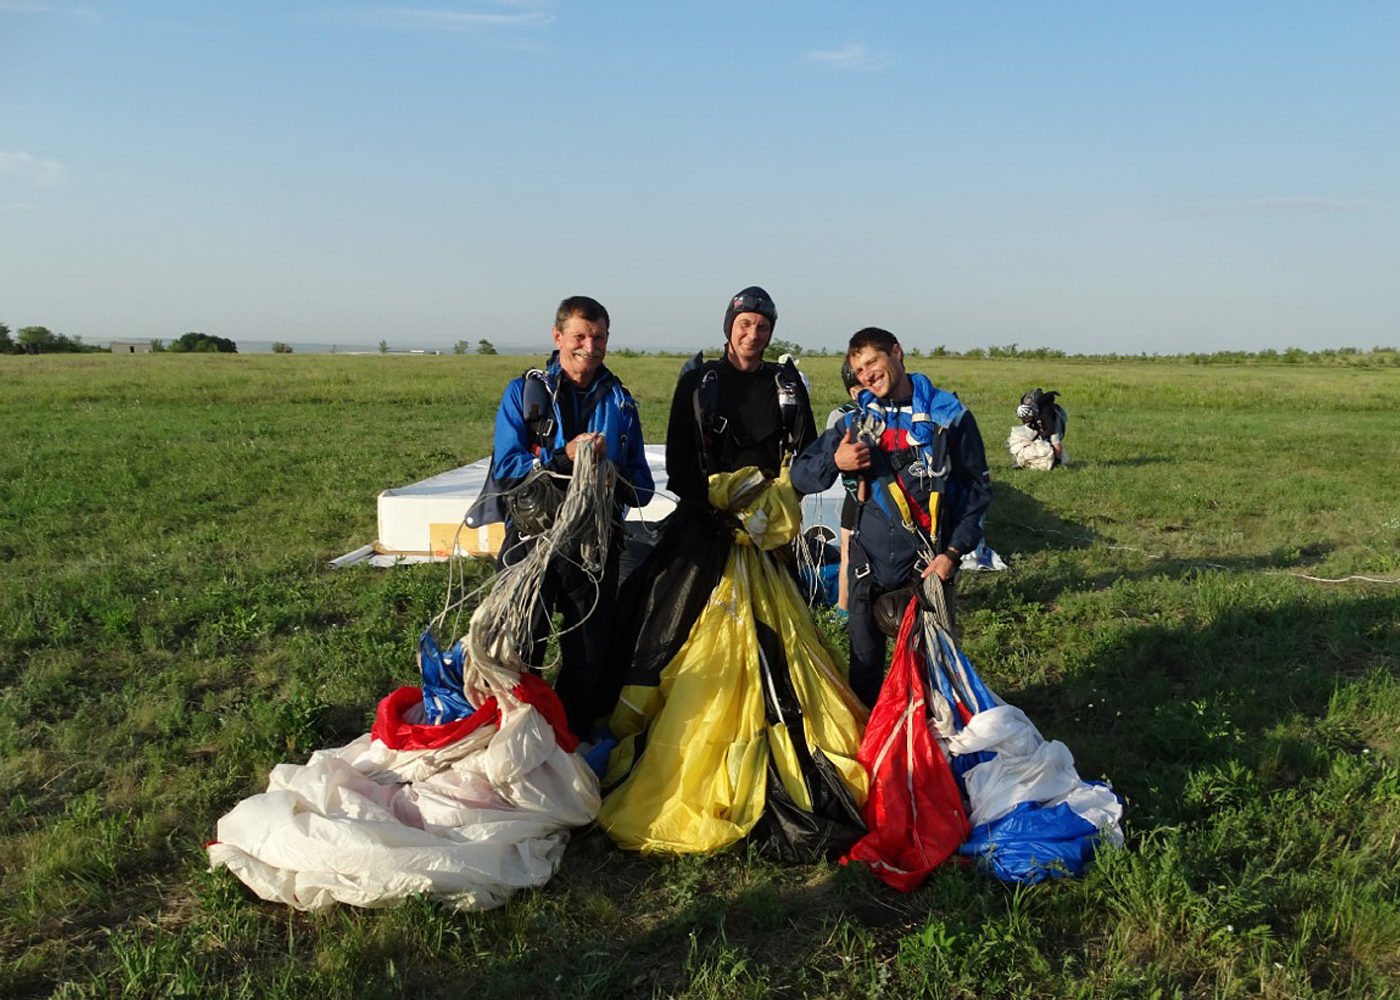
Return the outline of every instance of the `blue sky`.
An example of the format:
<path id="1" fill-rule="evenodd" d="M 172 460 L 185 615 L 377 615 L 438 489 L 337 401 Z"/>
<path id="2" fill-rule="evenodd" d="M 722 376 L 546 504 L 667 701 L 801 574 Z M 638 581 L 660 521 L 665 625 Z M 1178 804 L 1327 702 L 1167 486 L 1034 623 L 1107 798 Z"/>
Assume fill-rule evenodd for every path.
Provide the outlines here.
<path id="1" fill-rule="evenodd" d="M 597 296 L 613 314 L 613 346 L 697 348 L 718 343 L 725 299 L 751 282 L 767 286 L 780 308 L 777 335 L 808 347 L 839 347 L 858 326 L 881 325 L 921 348 L 1006 345 L 1117 353 L 1400 346 L 1400 2 L 1036 0 L 925 2 L 471 0 L 403 6 L 335 2 L 0 0 L 0 323 L 42 326 L 87 340 L 174 338 L 191 329 L 246 341 L 434 347 L 486 338 L 499 345 L 544 344 L 557 300 L 575 292 Z"/>

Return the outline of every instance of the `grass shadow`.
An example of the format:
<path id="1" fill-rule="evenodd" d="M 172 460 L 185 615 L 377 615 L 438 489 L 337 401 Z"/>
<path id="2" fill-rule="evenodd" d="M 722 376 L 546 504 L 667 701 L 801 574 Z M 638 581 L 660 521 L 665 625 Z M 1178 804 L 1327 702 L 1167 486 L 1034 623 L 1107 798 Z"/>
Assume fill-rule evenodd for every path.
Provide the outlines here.
<path id="1" fill-rule="evenodd" d="M 1207 595 L 1200 606 L 1120 629 L 1104 629 L 1093 637 L 1085 664 L 1060 678 L 1001 692 L 1031 717 L 1047 738 L 1062 738 L 1072 749 L 1084 777 L 1107 776 L 1129 802 L 1129 823 L 1142 828 L 1193 822 L 1210 803 L 1191 791 L 1199 776 L 1239 769 L 1259 777 L 1269 797 L 1326 774 L 1334 752 L 1361 747 L 1361 741 L 1339 732 L 1330 745 L 1309 735 L 1324 718 L 1335 695 L 1371 671 L 1400 672 L 1400 636 L 1393 624 L 1400 616 L 1400 595 L 1383 594 L 1329 602 L 1300 599 L 1266 607 L 1243 603 L 1214 611 L 1211 606 L 1226 580 L 1201 584 L 1218 592 Z"/>
<path id="2" fill-rule="evenodd" d="M 1041 500 L 1003 480 L 994 480 L 992 486 L 994 501 L 989 510 L 985 526 L 988 543 L 1007 559 L 1012 554 L 1032 554 L 1048 550 L 1071 549 L 1086 549 L 1103 538 L 1095 529 L 1061 516 Z"/>

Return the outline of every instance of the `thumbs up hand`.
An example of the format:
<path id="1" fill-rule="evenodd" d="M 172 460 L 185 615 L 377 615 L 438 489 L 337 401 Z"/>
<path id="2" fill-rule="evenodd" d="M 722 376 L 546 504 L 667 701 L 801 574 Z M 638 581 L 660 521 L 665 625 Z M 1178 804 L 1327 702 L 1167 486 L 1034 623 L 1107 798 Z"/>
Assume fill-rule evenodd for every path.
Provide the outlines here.
<path id="1" fill-rule="evenodd" d="M 848 424 L 845 435 L 834 453 L 834 460 L 837 468 L 844 472 L 854 472 L 870 467 L 870 450 L 867 444 L 857 439 L 853 425 Z"/>

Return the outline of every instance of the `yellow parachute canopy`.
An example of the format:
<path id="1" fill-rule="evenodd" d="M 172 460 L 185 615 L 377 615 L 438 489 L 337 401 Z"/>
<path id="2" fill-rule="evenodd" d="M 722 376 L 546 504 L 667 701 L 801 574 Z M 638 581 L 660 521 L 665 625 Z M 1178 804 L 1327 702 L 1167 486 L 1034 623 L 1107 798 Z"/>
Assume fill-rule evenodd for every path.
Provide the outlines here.
<path id="1" fill-rule="evenodd" d="M 801 528 L 800 504 L 785 471 L 771 482 L 752 468 L 710 477 L 710 504 L 736 519 L 735 540 L 721 579 L 676 656 L 662 669 L 658 685 L 628 685 L 611 721 L 620 742 L 611 759 L 604 786 L 620 782 L 604 800 L 598 822 L 622 847 L 643 851 L 697 853 L 717 850 L 748 835 L 768 805 L 770 761 L 793 806 L 813 812 L 812 761 L 829 775 L 834 772 L 858 812 L 866 797 L 867 773 L 856 759 L 867 714 L 847 685 L 840 655 L 826 644 L 790 574 L 768 552 L 791 543 Z M 765 686 L 791 692 L 800 711 L 765 711 Z"/>

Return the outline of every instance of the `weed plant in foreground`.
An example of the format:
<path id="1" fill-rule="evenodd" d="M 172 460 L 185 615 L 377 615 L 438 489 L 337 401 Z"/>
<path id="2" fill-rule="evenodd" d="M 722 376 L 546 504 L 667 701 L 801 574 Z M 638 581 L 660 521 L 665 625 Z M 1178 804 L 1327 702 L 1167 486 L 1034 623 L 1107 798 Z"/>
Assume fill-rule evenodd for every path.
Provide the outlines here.
<path id="1" fill-rule="evenodd" d="M 226 871 L 208 872 L 202 848 L 222 812 L 264 785 L 269 768 L 366 732 L 379 697 L 415 678 L 415 637 L 441 607 L 448 576 L 442 566 L 330 571 L 327 560 L 374 539 L 376 493 L 485 456 L 500 388 L 527 362 L 521 358 L 171 355 L 0 357 L 0 739 L 0 997 L 508 997 L 1387 998 L 1400 993 L 1400 585 L 1400 562 L 1399 372 L 1331 365 L 1181 365 L 925 357 L 912 364 L 970 403 L 986 441 L 996 492 L 987 534 L 1012 569 L 961 581 L 962 646 L 990 684 L 1074 752 L 1082 775 L 1108 778 L 1127 800 L 1127 849 L 1102 855 L 1085 879 L 1017 889 L 951 863 L 907 897 L 840 865 L 784 866 L 747 847 L 708 857 L 640 857 L 620 852 L 596 829 L 576 833 L 555 880 L 494 912 L 459 914 L 422 898 L 385 910 L 292 911 L 256 900 Z M 1013 472 L 1003 444 L 1019 395 L 1033 384 L 1059 390 L 1070 415 L 1070 467 L 1050 473 Z M 649 439 L 659 442 L 681 358 L 618 357 L 614 366 L 638 397 Z M 836 358 L 806 359 L 818 420 L 841 400 Z M 840 647 L 839 622 L 820 619 Z"/>

